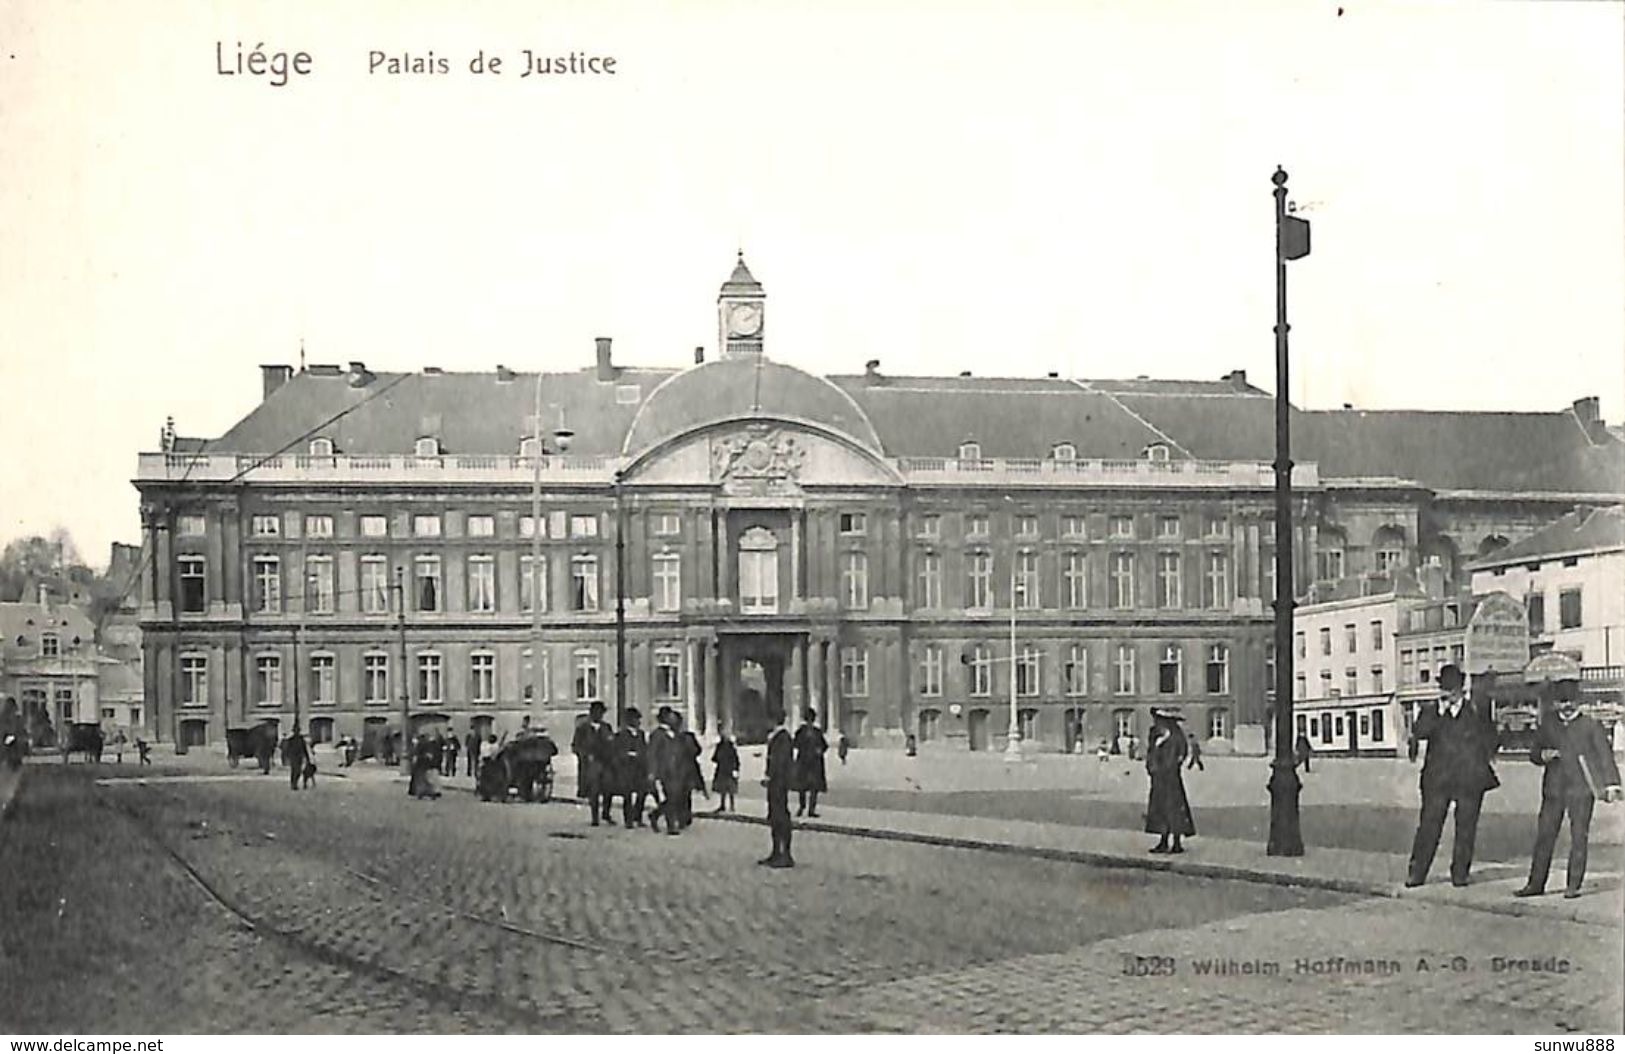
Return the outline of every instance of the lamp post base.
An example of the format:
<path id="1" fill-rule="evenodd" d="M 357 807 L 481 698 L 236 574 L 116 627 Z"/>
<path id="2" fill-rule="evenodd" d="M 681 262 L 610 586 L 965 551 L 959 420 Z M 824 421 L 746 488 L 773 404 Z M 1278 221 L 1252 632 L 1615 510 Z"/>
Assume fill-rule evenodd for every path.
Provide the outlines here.
<path id="1" fill-rule="evenodd" d="M 1270 822 L 1267 850 L 1268 856 L 1303 856 L 1304 850 L 1299 820 L 1299 795 L 1302 783 L 1296 773 L 1296 764 L 1290 759 L 1276 758 L 1272 763 L 1272 773 L 1268 785 L 1271 797 Z"/>
<path id="2" fill-rule="evenodd" d="M 1007 743 L 1003 755 L 1005 761 L 1015 762 L 1023 760 L 1024 756 L 1021 745 L 1019 734 L 1013 733 L 1007 736 Z"/>

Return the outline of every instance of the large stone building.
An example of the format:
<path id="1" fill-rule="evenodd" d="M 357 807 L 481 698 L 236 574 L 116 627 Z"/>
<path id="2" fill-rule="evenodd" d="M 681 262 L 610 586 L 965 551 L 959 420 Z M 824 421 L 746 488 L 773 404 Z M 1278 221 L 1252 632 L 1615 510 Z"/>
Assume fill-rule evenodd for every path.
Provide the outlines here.
<path id="1" fill-rule="evenodd" d="M 1056 748 L 1144 732 L 1151 704 L 1183 705 L 1191 729 L 1223 741 L 1266 720 L 1273 576 L 1273 400 L 1236 371 L 1215 382 L 891 376 L 874 360 L 860 373 L 822 377 L 766 358 L 766 295 L 741 260 L 718 297 L 720 358 L 679 370 L 620 367 L 603 339 L 590 367 L 556 374 L 374 373 L 363 366 L 264 367 L 264 401 L 217 440 L 165 436 L 162 450 L 139 457 L 146 552 L 142 610 L 150 733 L 159 740 L 218 742 L 227 727 L 298 717 L 320 738 L 400 727 L 403 687 L 412 722 L 515 727 L 526 713 L 562 735 L 587 701 L 684 708 L 698 728 L 760 735 L 769 702 L 811 708 L 862 745 L 918 740 L 998 750 L 1013 719 L 1023 740 Z M 1620 492 L 1625 446 L 1597 419 L 1595 399 L 1550 414 L 1296 413 L 1299 581 L 1434 563 L 1452 578 L 1464 557 L 1519 540 L 1583 500 Z M 567 454 L 548 445 L 563 422 L 576 433 Z"/>

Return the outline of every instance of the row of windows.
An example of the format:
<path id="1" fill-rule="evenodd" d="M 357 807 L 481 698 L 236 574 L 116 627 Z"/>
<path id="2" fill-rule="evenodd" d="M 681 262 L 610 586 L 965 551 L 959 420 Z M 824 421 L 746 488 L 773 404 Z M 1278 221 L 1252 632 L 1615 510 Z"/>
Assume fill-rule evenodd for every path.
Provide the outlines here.
<path id="1" fill-rule="evenodd" d="M 396 610 L 389 558 L 381 554 L 364 554 L 359 560 L 358 608 L 365 614 L 388 614 Z M 490 614 L 498 610 L 498 579 L 494 555 L 477 553 L 464 559 L 465 611 Z M 410 564 L 410 591 L 413 610 L 420 612 L 447 611 L 443 581 L 443 557 L 426 553 L 415 557 Z M 252 557 L 250 611 L 276 614 L 285 610 L 284 575 L 279 556 Z M 312 615 L 333 614 L 337 609 L 334 560 L 326 554 L 306 557 L 303 613 Z M 600 610 L 600 573 L 598 556 L 587 554 L 570 557 L 569 611 L 594 612 Z M 679 554 L 657 554 L 653 559 L 653 600 L 656 611 L 675 612 L 681 607 L 681 567 Z M 531 612 L 538 596 L 544 612 L 549 606 L 548 558 L 544 556 L 539 564 L 528 554 L 520 556 L 516 583 L 521 611 Z M 180 610 L 191 613 L 204 612 L 207 602 L 206 563 L 202 555 L 179 556 Z"/>
<path id="2" fill-rule="evenodd" d="M 1437 670 L 1448 663 L 1460 666 L 1464 660 L 1464 644 L 1457 643 L 1448 647 L 1442 644 L 1431 648 L 1401 649 L 1399 654 L 1401 685 L 1427 684 L 1435 681 Z"/>
<path id="3" fill-rule="evenodd" d="M 1383 620 L 1369 620 L 1366 637 L 1371 651 L 1381 653 L 1385 646 L 1387 632 Z M 1344 653 L 1354 655 L 1360 651 L 1360 636 L 1358 624 L 1351 622 L 1343 624 L 1341 638 Z M 1318 627 L 1317 636 L 1320 656 L 1329 656 L 1333 654 L 1334 637 L 1331 626 Z M 1307 647 L 1306 630 L 1298 630 L 1295 635 L 1295 649 L 1297 658 L 1305 658 Z"/>
<path id="4" fill-rule="evenodd" d="M 1296 715 L 1296 732 L 1310 741 L 1340 747 L 1346 745 L 1350 734 L 1356 735 L 1356 746 L 1372 745 L 1386 743 L 1386 719 L 1384 710 L 1376 707 L 1353 715 L 1338 714 Z M 1357 722 L 1348 722 L 1355 727 L 1346 726 L 1345 716 L 1357 717 Z"/>
<path id="5" fill-rule="evenodd" d="M 596 538 L 601 534 L 599 514 L 571 514 L 555 511 L 541 520 L 540 531 L 542 537 Z M 284 536 L 284 516 L 267 512 L 250 516 L 250 536 L 257 538 L 275 538 Z M 444 517 L 437 513 L 419 513 L 411 516 L 410 533 L 412 537 L 435 538 L 444 536 Z M 306 514 L 303 519 L 303 536 L 312 539 L 335 538 L 335 518 L 329 514 Z M 389 517 L 382 514 L 362 514 L 357 519 L 357 532 L 362 537 L 382 538 L 390 536 Z M 465 521 L 465 534 L 472 538 L 496 537 L 496 517 L 489 514 L 469 514 Z M 206 532 L 207 518 L 200 514 L 183 514 L 178 518 L 177 531 L 182 536 L 203 536 Z M 675 513 L 661 513 L 654 516 L 654 534 L 673 537 L 680 533 L 681 517 Z M 534 538 L 538 521 L 529 514 L 518 518 L 519 537 Z"/>
<path id="6" fill-rule="evenodd" d="M 1343 672 L 1343 680 L 1340 686 L 1333 684 L 1334 678 L 1333 671 L 1326 669 L 1319 670 L 1319 692 L 1316 698 L 1333 698 L 1363 694 L 1360 689 L 1358 668 L 1348 667 Z M 1380 694 L 1388 690 L 1384 666 L 1371 666 L 1369 670 L 1369 694 Z M 1298 699 L 1307 699 L 1308 681 L 1305 672 L 1297 672 L 1295 694 Z"/>
<path id="7" fill-rule="evenodd" d="M 1582 627 L 1583 617 L 1582 588 L 1562 589 L 1559 593 L 1559 616 L 1557 629 L 1562 630 L 1576 629 Z M 1541 635 L 1549 632 L 1546 617 L 1546 596 L 1544 592 L 1537 591 L 1526 594 L 1525 601 L 1530 635 Z"/>
<path id="8" fill-rule="evenodd" d="M 541 519 L 540 530 L 543 537 L 591 538 L 600 536 L 599 514 L 574 514 L 556 510 Z M 258 538 L 272 538 L 284 536 L 284 514 L 262 513 L 250 516 L 250 536 Z M 410 520 L 410 534 L 414 537 L 443 537 L 444 517 L 437 513 L 415 513 Z M 303 537 L 316 539 L 335 538 L 335 518 L 330 514 L 306 514 L 303 518 Z M 868 532 L 868 513 L 850 511 L 837 513 L 838 531 L 843 536 L 865 536 Z M 361 514 L 356 521 L 360 537 L 389 537 L 390 518 L 383 514 Z M 1039 515 L 1022 513 L 1011 515 L 1011 534 L 1017 538 L 1035 539 L 1041 536 Z M 1108 516 L 1106 537 L 1120 539 L 1138 538 L 1137 518 L 1131 515 Z M 1161 515 L 1155 518 L 1153 538 L 1166 540 L 1182 538 L 1185 521 L 1178 515 Z M 682 515 L 674 512 L 657 512 L 650 515 L 655 536 L 680 536 Z M 496 516 L 470 513 L 466 518 L 466 537 L 496 537 Z M 991 538 L 991 516 L 986 513 L 970 513 L 965 516 L 965 537 Z M 1229 519 L 1210 514 L 1202 517 L 1200 538 L 1220 539 L 1229 537 Z M 925 540 L 942 538 L 942 516 L 927 513 L 916 520 L 916 536 Z M 1086 515 L 1063 515 L 1060 519 L 1060 535 L 1066 538 L 1088 538 Z M 208 522 L 203 514 L 191 513 L 178 516 L 178 534 L 185 536 L 203 536 Z M 518 518 L 519 537 L 531 538 L 537 529 L 534 517 L 522 513 Z M 1272 524 L 1265 523 L 1267 537 L 1272 537 Z"/>
<path id="9" fill-rule="evenodd" d="M 991 644 L 974 644 L 961 654 L 960 659 L 967 669 L 967 689 L 970 696 L 991 696 L 994 691 L 994 663 L 1010 661 L 1008 657 L 996 658 Z M 1061 694 L 1081 697 L 1089 693 L 1090 676 L 1088 647 L 1083 643 L 1070 643 L 1060 657 Z M 1014 665 L 1016 695 L 1032 697 L 1042 694 L 1041 673 L 1045 651 L 1030 643 L 1017 649 Z M 1161 694 L 1183 694 L 1185 690 L 1185 649 L 1179 644 L 1162 645 L 1156 670 L 1156 691 Z M 1121 695 L 1135 694 L 1138 690 L 1138 652 L 1134 644 L 1118 644 L 1113 651 L 1109 674 L 1111 693 Z M 922 698 L 942 696 L 946 669 L 944 648 L 929 644 L 919 654 L 917 690 Z M 1207 646 L 1204 685 L 1209 694 L 1228 694 L 1230 687 L 1230 646 L 1221 643 Z"/>
<path id="10" fill-rule="evenodd" d="M 332 705 L 337 701 L 338 657 L 332 653 L 316 651 L 305 657 L 303 700 L 315 705 Z M 255 655 L 251 700 L 257 706 L 281 706 L 285 703 L 283 657 L 278 654 Z M 388 651 L 365 652 L 361 657 L 361 701 L 369 706 L 391 704 L 391 658 Z M 416 701 L 424 705 L 445 703 L 444 657 L 435 651 L 419 651 L 414 658 Z M 180 703 L 184 708 L 209 706 L 209 658 L 203 655 L 187 654 L 180 657 Z M 497 655 L 489 651 L 476 651 L 469 654 L 468 703 L 495 703 L 497 699 Z M 599 700 L 601 687 L 601 667 L 598 649 L 586 647 L 572 651 L 573 699 L 580 701 Z M 676 700 L 682 696 L 682 653 L 677 647 L 658 647 L 653 651 L 655 698 Z M 544 651 L 539 668 L 532 669 L 530 648 L 523 651 L 527 675 L 534 674 L 535 682 L 523 685 L 524 700 L 531 701 L 539 690 L 541 703 L 549 700 L 550 662 Z"/>
<path id="11" fill-rule="evenodd" d="M 1316 580 L 1321 581 L 1338 581 L 1346 576 L 1345 551 L 1339 547 L 1322 547 L 1316 549 Z M 1390 544 L 1381 546 L 1373 552 L 1373 568 L 1378 573 L 1385 573 L 1405 567 L 1406 557 L 1404 546 Z"/>
<path id="12" fill-rule="evenodd" d="M 775 541 L 749 533 L 741 540 L 739 558 L 740 610 L 750 613 L 778 610 L 778 555 Z M 474 554 L 465 558 L 465 611 L 488 614 L 498 609 L 498 578 L 493 554 Z M 360 556 L 359 608 L 363 613 L 382 614 L 393 611 L 389 558 L 381 553 Z M 251 611 L 275 614 L 284 610 L 284 575 L 279 556 L 262 555 L 251 558 Z M 410 563 L 412 610 L 427 612 L 445 611 L 442 556 L 421 553 Z M 305 558 L 304 613 L 329 615 L 338 609 L 333 557 L 320 554 Z M 997 581 L 994 554 L 974 550 L 965 556 L 964 606 L 972 611 L 994 608 Z M 593 554 L 570 557 L 569 611 L 592 612 L 600 610 L 599 559 Z M 681 605 L 681 555 L 663 552 L 652 557 L 652 605 L 659 612 L 677 612 Z M 1066 609 L 1088 608 L 1088 555 L 1080 550 L 1062 554 L 1056 600 Z M 848 610 L 869 609 L 869 554 L 849 551 L 840 555 L 840 598 Z M 1111 553 L 1108 574 L 1108 604 L 1118 610 L 1138 607 L 1137 555 L 1130 552 Z M 1037 610 L 1044 606 L 1037 552 L 1015 553 L 1010 598 L 1016 609 Z M 1216 552 L 1205 555 L 1200 606 L 1223 611 L 1232 604 L 1229 555 Z M 205 557 L 189 553 L 178 558 L 181 611 L 193 613 L 206 611 L 207 591 Z M 1154 601 L 1156 607 L 1174 609 L 1185 607 L 1182 553 L 1158 554 Z M 923 552 L 917 555 L 915 600 L 920 609 L 937 609 L 943 606 L 943 561 L 941 553 Z M 521 610 L 529 612 L 537 594 L 545 611 L 549 600 L 547 557 L 532 572 L 533 557 L 521 555 L 517 582 Z"/>
<path id="13" fill-rule="evenodd" d="M 994 554 L 973 550 L 965 554 L 964 607 L 974 610 L 994 608 L 996 575 Z M 1057 594 L 1060 607 L 1072 609 L 1088 608 L 1088 554 L 1079 550 L 1061 553 Z M 1115 609 L 1131 609 L 1139 606 L 1136 552 L 1113 552 L 1108 559 L 1108 604 Z M 1183 553 L 1159 553 L 1156 558 L 1153 606 L 1174 609 L 1185 607 L 1185 582 Z M 1039 572 L 1039 553 L 1024 551 L 1015 553 L 1010 585 L 1013 607 L 1032 610 L 1044 606 Z M 1200 606 L 1210 609 L 1228 609 L 1231 603 L 1230 560 L 1226 553 L 1210 552 L 1204 555 Z M 941 553 L 925 551 L 916 555 L 916 601 L 919 608 L 934 609 L 943 606 L 943 562 Z M 850 598 L 856 594 L 850 585 L 842 590 Z M 853 574 L 863 563 L 855 560 Z"/>

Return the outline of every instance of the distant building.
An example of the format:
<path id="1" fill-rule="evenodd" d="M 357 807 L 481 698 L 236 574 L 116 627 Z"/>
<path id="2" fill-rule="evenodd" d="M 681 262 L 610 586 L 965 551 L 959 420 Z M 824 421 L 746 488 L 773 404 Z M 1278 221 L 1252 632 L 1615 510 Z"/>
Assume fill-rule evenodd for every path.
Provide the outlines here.
<path id="1" fill-rule="evenodd" d="M 1523 710 L 1522 701 L 1528 694 L 1521 680 L 1530 655 L 1528 630 L 1522 600 L 1500 591 L 1477 597 L 1465 591 L 1446 598 L 1429 599 L 1408 609 L 1396 638 L 1399 678 L 1397 698 L 1409 729 L 1420 706 L 1435 703 L 1441 695 L 1437 683 L 1439 668 L 1452 663 L 1469 676 L 1469 690 L 1490 699 L 1503 730 L 1503 747 L 1522 741 L 1519 735 L 1533 728 L 1532 717 Z"/>
<path id="2" fill-rule="evenodd" d="M 1270 600 L 1274 597 L 1273 400 L 1237 370 L 1216 381 L 889 376 L 874 359 L 859 373 L 819 377 L 765 357 L 766 293 L 741 260 L 718 293 L 718 359 L 679 369 L 618 366 L 604 338 L 586 369 L 549 374 L 375 373 L 364 366 L 263 367 L 264 400 L 218 439 L 183 438 L 170 427 L 137 467 L 148 561 L 141 585 L 148 729 L 158 740 L 218 744 L 229 727 L 307 721 L 315 738 L 399 729 L 404 695 L 413 727 L 516 728 L 525 715 L 563 735 L 587 704 L 680 707 L 703 733 L 763 734 L 766 706 L 810 707 L 857 743 L 1001 750 L 1012 719 L 1025 746 L 1058 749 L 1146 732 L 1151 705 L 1183 706 L 1189 730 L 1222 744 L 1266 719 L 1272 676 Z M 1451 579 L 1463 558 L 1523 539 L 1591 495 L 1618 497 L 1625 448 L 1597 418 L 1594 399 L 1551 414 L 1299 412 L 1294 416 L 1297 582 L 1436 565 Z M 574 429 L 570 451 L 535 447 L 538 427 Z"/>
<path id="3" fill-rule="evenodd" d="M 31 739 L 50 743 L 68 723 L 99 721 L 99 662 L 94 640 L 94 627 L 88 615 L 79 608 L 53 602 L 48 591 L 41 588 L 37 603 L 0 602 L 0 690 L 17 704 Z"/>
<path id="4" fill-rule="evenodd" d="M 1581 507 L 1530 536 L 1470 565 L 1473 593 L 1503 592 L 1522 602 L 1526 612 L 1531 656 L 1560 652 L 1577 661 L 1589 711 L 1609 725 L 1620 724 L 1625 717 L 1625 611 L 1625 506 Z"/>

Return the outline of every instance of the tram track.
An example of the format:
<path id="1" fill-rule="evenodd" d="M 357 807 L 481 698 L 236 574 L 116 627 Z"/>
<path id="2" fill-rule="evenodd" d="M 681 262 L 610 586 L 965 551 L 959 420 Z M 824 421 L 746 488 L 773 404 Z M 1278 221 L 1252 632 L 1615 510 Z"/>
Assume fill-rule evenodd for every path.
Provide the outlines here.
<path id="1" fill-rule="evenodd" d="M 221 918 L 239 930 L 273 941 L 290 952 L 326 966 L 358 974 L 375 981 L 397 985 L 433 1003 L 491 1018 L 492 1014 L 528 1031 L 576 1031 L 583 1027 L 577 1015 L 570 1012 L 542 1012 L 529 1005 L 489 992 L 475 991 L 443 981 L 430 979 L 362 956 L 351 954 L 279 925 L 247 909 L 170 844 L 134 807 L 117 801 L 101 787 L 92 786 L 95 803 L 123 821 L 182 877 Z M 411 896 L 374 876 L 338 864 L 341 870 L 376 890 L 396 894 L 514 937 L 591 954 L 605 954 L 604 948 L 466 912 L 426 898 Z M 168 799 L 169 803 L 185 806 L 185 799 L 171 792 L 158 791 L 149 786 L 148 791 Z"/>

